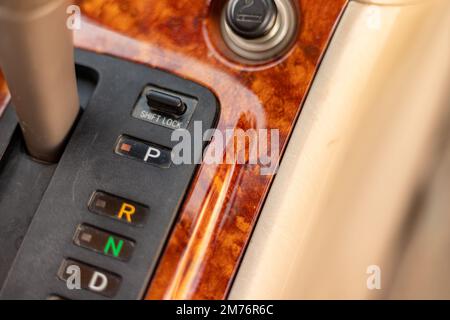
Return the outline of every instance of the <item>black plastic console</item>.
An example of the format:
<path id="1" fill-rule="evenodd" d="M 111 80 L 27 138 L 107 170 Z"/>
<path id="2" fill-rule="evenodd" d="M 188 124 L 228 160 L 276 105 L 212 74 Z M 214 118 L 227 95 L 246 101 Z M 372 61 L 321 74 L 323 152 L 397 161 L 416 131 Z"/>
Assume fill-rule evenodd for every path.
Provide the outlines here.
<path id="1" fill-rule="evenodd" d="M 201 121 L 201 134 L 215 126 L 219 111 L 217 99 L 209 90 L 197 84 L 165 72 L 111 57 L 76 50 L 77 73 L 88 81 L 79 81 L 81 104 L 86 106 L 82 113 L 59 163 L 55 165 L 42 165 L 27 157 L 10 105 L 0 121 L 0 130 L 7 131 L 0 140 L 1 165 L 0 170 L 0 217 L 1 237 L 8 245 L 1 258 L 0 281 L 3 285 L 0 295 L 1 299 L 52 299 L 56 297 L 66 299 L 141 299 L 144 293 L 194 174 L 202 152 L 194 153 L 191 163 L 176 165 L 171 160 L 171 150 L 178 143 L 171 140 L 171 133 L 178 128 L 186 128 L 194 138 L 194 122 Z M 146 95 L 151 91 L 158 98 L 158 91 L 163 101 L 173 101 L 184 107 L 172 115 L 168 112 L 159 113 L 146 104 Z"/>

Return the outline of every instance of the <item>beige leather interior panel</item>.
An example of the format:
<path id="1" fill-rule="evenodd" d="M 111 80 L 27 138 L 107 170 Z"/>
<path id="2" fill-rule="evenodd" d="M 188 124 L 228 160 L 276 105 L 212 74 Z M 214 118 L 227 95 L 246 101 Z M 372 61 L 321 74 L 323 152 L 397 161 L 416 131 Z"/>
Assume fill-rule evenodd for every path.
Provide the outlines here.
<path id="1" fill-rule="evenodd" d="M 438 163 L 437 169 L 431 177 L 430 185 L 423 197 L 422 202 L 415 213 L 416 221 L 412 229 L 411 238 L 407 243 L 403 252 L 403 256 L 396 271 L 395 276 L 389 295 L 390 298 L 399 299 L 450 299 L 450 275 L 448 271 L 450 267 L 450 255 L 449 251 L 450 235 L 449 231 L 450 221 L 449 209 L 450 205 L 450 125 L 448 134 L 444 136 L 448 141 L 443 145 L 445 152 Z"/>
<path id="2" fill-rule="evenodd" d="M 442 137 L 449 123 L 450 99 L 448 92 L 450 85 L 450 1 L 429 1 L 411 4 L 371 5 L 367 1 L 350 3 L 339 25 L 307 100 L 230 294 L 230 299 L 324 299 L 412 297 L 406 293 L 416 290 L 411 278 L 421 271 L 417 268 L 407 269 L 404 264 L 411 266 L 415 260 L 425 258 L 411 242 L 410 226 L 418 194 L 428 182 L 438 160 L 443 159 Z M 371 265 L 380 269 L 381 289 L 367 288 Z M 420 286 L 420 297 L 436 297 L 436 291 L 423 280 Z M 404 278 L 397 273 L 405 270 Z"/>

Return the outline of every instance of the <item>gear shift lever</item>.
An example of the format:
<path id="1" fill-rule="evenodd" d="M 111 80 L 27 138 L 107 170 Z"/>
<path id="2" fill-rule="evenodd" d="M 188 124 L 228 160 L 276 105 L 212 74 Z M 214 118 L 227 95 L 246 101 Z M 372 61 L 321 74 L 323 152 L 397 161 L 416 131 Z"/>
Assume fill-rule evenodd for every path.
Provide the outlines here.
<path id="1" fill-rule="evenodd" d="M 77 116 L 79 109 L 79 103 L 76 85 L 72 36 L 71 32 L 66 26 L 66 9 L 69 4 L 67 0 L 0 0 L 0 65 L 5 75 L 27 147 L 30 154 L 39 161 L 54 162 L 58 161 L 66 139 Z"/>

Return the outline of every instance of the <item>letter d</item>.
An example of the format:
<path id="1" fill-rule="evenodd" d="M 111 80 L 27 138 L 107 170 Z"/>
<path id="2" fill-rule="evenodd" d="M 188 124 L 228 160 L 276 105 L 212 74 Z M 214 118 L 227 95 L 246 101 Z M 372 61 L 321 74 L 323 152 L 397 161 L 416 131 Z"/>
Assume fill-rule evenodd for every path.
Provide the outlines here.
<path id="1" fill-rule="evenodd" d="M 105 290 L 108 284 L 108 280 L 106 276 L 102 273 L 95 271 L 89 283 L 89 289 L 91 289 L 93 291 L 100 292 Z"/>

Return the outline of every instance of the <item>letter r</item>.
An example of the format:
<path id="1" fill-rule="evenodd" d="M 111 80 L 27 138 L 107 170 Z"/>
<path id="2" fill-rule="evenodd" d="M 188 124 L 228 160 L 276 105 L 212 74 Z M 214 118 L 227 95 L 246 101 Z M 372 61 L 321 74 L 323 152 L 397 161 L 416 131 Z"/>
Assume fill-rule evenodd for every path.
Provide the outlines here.
<path id="1" fill-rule="evenodd" d="M 125 215 L 128 222 L 131 223 L 132 221 L 132 220 L 131 216 L 135 213 L 136 209 L 135 206 L 132 205 L 124 202 L 122 205 L 118 215 L 119 220 L 120 219 L 122 219 L 124 215 Z"/>

